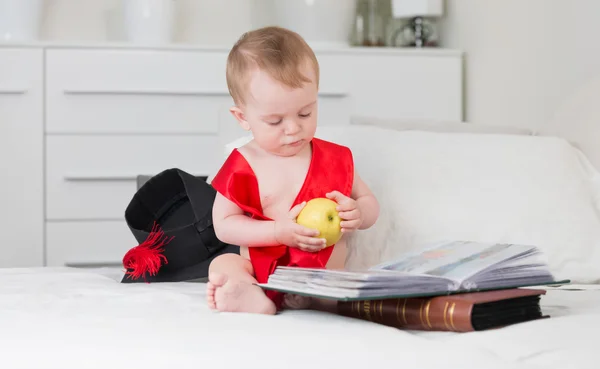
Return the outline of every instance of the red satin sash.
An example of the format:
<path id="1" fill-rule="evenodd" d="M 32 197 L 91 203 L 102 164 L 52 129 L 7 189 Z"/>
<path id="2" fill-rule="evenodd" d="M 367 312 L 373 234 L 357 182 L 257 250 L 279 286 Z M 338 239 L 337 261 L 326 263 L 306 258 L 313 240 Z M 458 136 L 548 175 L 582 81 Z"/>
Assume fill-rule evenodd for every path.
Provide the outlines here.
<path id="1" fill-rule="evenodd" d="M 316 138 L 311 141 L 312 147 L 312 157 L 305 180 L 291 207 L 317 197 L 325 197 L 326 193 L 336 190 L 347 196 L 351 194 L 354 176 L 354 165 L 351 151 L 346 147 Z M 249 164 L 236 148 L 234 149 L 212 181 L 212 185 L 217 191 L 244 210 L 251 218 L 261 220 L 272 220 L 263 214 L 259 191 L 257 178 Z M 249 247 L 250 260 L 255 272 L 255 277 L 259 283 L 265 283 L 277 266 L 292 266 L 316 268 L 324 268 L 329 260 L 335 245 L 314 253 L 304 251 L 283 245 L 269 247 Z M 281 303 L 281 294 L 267 290 L 267 294 L 279 307 Z"/>

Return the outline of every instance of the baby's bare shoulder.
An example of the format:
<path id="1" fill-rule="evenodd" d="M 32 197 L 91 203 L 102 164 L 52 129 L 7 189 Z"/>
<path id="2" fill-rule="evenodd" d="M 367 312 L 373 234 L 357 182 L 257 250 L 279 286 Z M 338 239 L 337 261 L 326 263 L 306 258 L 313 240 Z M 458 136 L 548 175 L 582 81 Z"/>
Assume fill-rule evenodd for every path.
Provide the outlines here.
<path id="1" fill-rule="evenodd" d="M 243 156 L 250 166 L 254 172 L 257 177 L 261 177 L 270 168 L 269 159 L 258 147 L 255 143 L 250 142 L 238 148 L 239 153 Z"/>
<path id="2" fill-rule="evenodd" d="M 250 141 L 244 144 L 237 148 L 238 152 L 240 152 L 242 155 L 247 156 L 251 154 L 251 153 L 255 151 L 255 144 L 253 140 Z"/>
<path id="3" fill-rule="evenodd" d="M 252 141 L 238 148 L 238 152 L 245 158 L 248 163 L 252 165 L 260 161 L 261 159 L 259 154 L 260 154 L 255 144 L 254 145 Z"/>

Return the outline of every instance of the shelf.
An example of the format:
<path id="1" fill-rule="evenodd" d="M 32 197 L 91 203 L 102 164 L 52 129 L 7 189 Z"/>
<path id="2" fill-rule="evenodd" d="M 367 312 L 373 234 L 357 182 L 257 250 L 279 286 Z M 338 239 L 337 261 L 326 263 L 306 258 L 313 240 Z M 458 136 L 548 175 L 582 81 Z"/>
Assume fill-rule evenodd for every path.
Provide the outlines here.
<path id="1" fill-rule="evenodd" d="M 113 49 L 136 50 L 161 51 L 224 52 L 228 52 L 232 45 L 206 45 L 177 43 L 153 46 L 138 45 L 122 42 L 73 43 L 47 41 L 49 42 L 39 41 L 41 42 L 21 43 L 0 43 L 0 48 L 35 48 L 58 49 Z M 321 53 L 344 54 L 344 53 L 353 54 L 362 53 L 366 54 L 397 55 L 416 55 L 447 56 L 462 56 L 463 51 L 458 49 L 432 48 L 386 47 L 356 47 L 352 46 L 344 47 L 324 47 L 314 46 L 314 52 Z"/>

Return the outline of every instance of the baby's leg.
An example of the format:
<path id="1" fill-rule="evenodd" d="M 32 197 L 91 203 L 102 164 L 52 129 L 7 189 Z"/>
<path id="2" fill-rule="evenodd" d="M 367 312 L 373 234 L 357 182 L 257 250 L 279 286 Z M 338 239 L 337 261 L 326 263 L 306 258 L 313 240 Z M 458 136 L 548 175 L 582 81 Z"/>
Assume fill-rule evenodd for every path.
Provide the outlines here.
<path id="1" fill-rule="evenodd" d="M 335 300 L 324 299 L 316 298 L 312 298 L 311 303 L 311 309 L 324 312 L 332 313 L 334 314 L 338 312 L 337 307 L 337 301 Z"/>
<path id="2" fill-rule="evenodd" d="M 286 309 L 296 310 L 305 309 L 309 309 L 311 306 L 311 298 L 306 296 L 291 294 L 285 294 L 283 298 L 283 308 Z"/>
<path id="3" fill-rule="evenodd" d="M 337 313 L 337 302 L 334 300 L 329 300 L 325 299 L 315 298 L 292 294 L 284 294 L 283 309 L 299 310 L 308 309 L 332 313 Z"/>
<path id="4" fill-rule="evenodd" d="M 240 255 L 234 254 L 223 254 L 213 260 L 209 268 L 209 281 L 207 285 L 207 300 L 209 308 L 224 312 L 242 312 L 266 314 L 276 314 L 276 309 L 275 304 L 268 298 L 260 287 L 253 285 L 256 281 L 251 263 Z"/>

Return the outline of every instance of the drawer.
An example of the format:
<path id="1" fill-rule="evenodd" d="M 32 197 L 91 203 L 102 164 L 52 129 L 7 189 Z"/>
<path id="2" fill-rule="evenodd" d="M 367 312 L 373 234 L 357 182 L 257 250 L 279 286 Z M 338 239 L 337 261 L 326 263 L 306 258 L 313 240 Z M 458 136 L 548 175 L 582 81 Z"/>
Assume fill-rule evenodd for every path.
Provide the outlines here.
<path id="1" fill-rule="evenodd" d="M 85 267 L 90 266 L 117 266 L 122 264 L 122 258 L 128 250 L 138 244 L 124 221 L 68 222 L 55 222 L 49 221 L 46 226 L 46 243 L 47 265 L 52 267 L 63 266 Z"/>
<path id="2" fill-rule="evenodd" d="M 407 50 L 405 54 L 398 55 L 382 53 L 379 57 L 374 54 L 357 55 L 348 59 L 347 64 L 357 71 L 352 76 L 352 99 L 358 103 L 352 105 L 351 114 L 355 115 L 394 119 L 399 119 L 462 121 L 462 89 L 462 57 L 458 55 L 448 55 L 433 57 L 437 50 L 413 51 Z"/>
<path id="3" fill-rule="evenodd" d="M 46 69 L 47 73 L 47 114 L 46 131 L 52 133 L 218 133 L 218 107 L 232 104 L 228 93 L 225 76 L 225 66 L 227 55 L 225 51 L 205 52 L 108 49 L 88 49 L 82 50 L 60 49 L 50 49 L 47 53 Z"/>
<path id="4" fill-rule="evenodd" d="M 8 49 L 0 48 L 0 95 L 20 95 L 25 94 L 41 86 L 43 81 L 41 72 L 43 60 L 43 51 L 34 49 Z"/>
<path id="5" fill-rule="evenodd" d="M 154 175 L 166 169 L 176 167 L 194 175 L 207 175 L 213 173 L 217 164 L 215 159 L 222 156 L 222 149 L 216 137 L 203 136 L 74 136 L 51 135 L 47 137 L 46 148 L 46 218 L 52 220 L 74 220 L 91 219 L 118 220 L 123 219 L 124 212 L 136 189 L 136 175 Z"/>
<path id="6" fill-rule="evenodd" d="M 320 74 L 319 85 L 319 93 L 321 97 L 330 98 L 336 98 L 343 97 L 349 94 L 351 90 L 351 82 L 353 77 L 357 74 L 358 70 L 353 68 L 352 64 L 347 62 L 348 56 L 343 53 L 327 52 L 317 52 L 315 53 L 319 63 L 319 70 Z"/>

